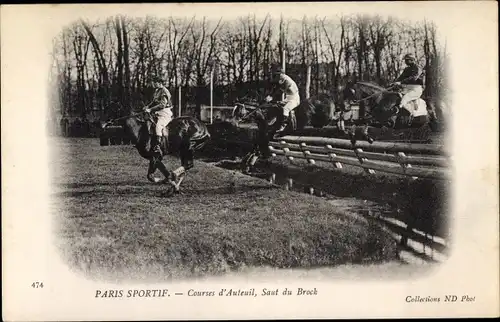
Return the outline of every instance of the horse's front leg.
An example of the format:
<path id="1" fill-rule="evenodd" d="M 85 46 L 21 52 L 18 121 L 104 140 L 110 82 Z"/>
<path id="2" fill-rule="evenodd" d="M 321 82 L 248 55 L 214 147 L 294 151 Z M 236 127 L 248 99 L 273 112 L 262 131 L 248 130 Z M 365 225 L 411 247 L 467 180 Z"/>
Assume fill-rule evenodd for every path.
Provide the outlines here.
<path id="1" fill-rule="evenodd" d="M 157 170 L 158 168 L 165 178 L 166 179 L 161 180 L 162 183 L 170 182 L 172 176 L 171 172 L 167 169 L 164 163 L 159 159 L 153 158 L 154 161 L 156 165 L 157 168 Z"/>
<path id="2" fill-rule="evenodd" d="M 369 127 L 368 124 L 364 124 L 362 132 L 363 137 L 367 140 L 370 144 L 374 142 L 374 139 L 369 135 L 368 131 Z"/>
<path id="3" fill-rule="evenodd" d="M 154 173 L 155 173 L 157 168 L 156 161 L 154 158 L 151 158 L 149 162 L 147 177 L 147 178 L 150 182 L 157 183 L 161 181 L 161 180 L 155 177 L 154 178 Z"/>
<path id="4" fill-rule="evenodd" d="M 345 128 L 345 124 L 344 115 L 343 111 L 341 111 L 337 120 L 336 121 L 336 126 L 339 131 L 339 132 L 344 133 L 344 134 L 349 136 L 350 132 Z"/>
<path id="5" fill-rule="evenodd" d="M 241 164 L 241 171 L 246 174 L 248 174 L 249 173 L 251 169 L 250 165 L 250 161 L 254 156 L 255 154 L 253 150 L 252 152 L 250 152 L 242 159 Z"/>

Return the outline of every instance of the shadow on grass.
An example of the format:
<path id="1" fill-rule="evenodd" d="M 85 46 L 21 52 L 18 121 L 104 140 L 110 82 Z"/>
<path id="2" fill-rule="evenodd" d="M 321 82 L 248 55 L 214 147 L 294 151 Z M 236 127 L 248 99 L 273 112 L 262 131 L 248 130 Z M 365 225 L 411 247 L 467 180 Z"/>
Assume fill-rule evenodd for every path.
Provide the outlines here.
<path id="1" fill-rule="evenodd" d="M 85 188 L 108 187 L 131 186 L 140 187 L 154 186 L 156 185 L 145 180 L 143 182 L 134 180 L 126 180 L 128 181 L 112 182 L 107 181 L 105 182 L 95 182 L 77 183 L 57 184 L 57 187 L 65 189 L 75 189 Z"/>
<path id="2" fill-rule="evenodd" d="M 179 194 L 167 195 L 165 193 L 168 188 L 166 184 L 161 185 L 157 184 L 144 185 L 124 187 L 124 184 L 117 183 L 112 185 L 94 184 L 78 185 L 68 185 L 73 187 L 77 186 L 87 188 L 100 188 L 86 191 L 68 191 L 58 192 L 53 194 L 56 198 L 81 197 L 95 197 L 116 196 L 120 195 L 133 197 L 134 196 L 153 196 L 165 198 L 185 197 L 194 196 L 198 197 L 224 195 L 232 195 L 240 193 L 257 192 L 257 191 L 278 189 L 276 186 L 268 185 L 257 186 L 248 184 L 233 184 L 229 183 L 225 186 L 206 188 L 183 188 L 181 185 L 181 191 Z M 113 187 L 116 189 L 101 188 L 102 186 L 109 187 Z M 152 189 L 145 189 L 146 186 Z"/>

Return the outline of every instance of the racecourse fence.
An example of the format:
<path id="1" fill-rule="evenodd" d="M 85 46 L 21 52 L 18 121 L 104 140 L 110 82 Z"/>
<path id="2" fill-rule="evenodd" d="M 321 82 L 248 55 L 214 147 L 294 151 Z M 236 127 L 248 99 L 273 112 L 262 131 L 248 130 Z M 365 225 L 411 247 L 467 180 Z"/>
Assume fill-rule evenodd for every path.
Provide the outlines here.
<path id="1" fill-rule="evenodd" d="M 329 162 L 336 168 L 342 169 L 343 164 L 364 168 L 367 173 L 373 174 L 377 171 L 405 176 L 434 179 L 445 179 L 449 177 L 448 171 L 449 160 L 442 146 L 430 144 L 395 143 L 387 142 L 375 142 L 371 144 L 363 141 L 358 141 L 353 145 L 349 140 L 333 138 L 297 136 L 284 136 L 278 141 L 271 141 L 269 147 L 273 157 L 280 156 L 286 157 L 290 161 L 296 159 L 305 159 L 310 164 L 314 164 L 318 161 Z"/>

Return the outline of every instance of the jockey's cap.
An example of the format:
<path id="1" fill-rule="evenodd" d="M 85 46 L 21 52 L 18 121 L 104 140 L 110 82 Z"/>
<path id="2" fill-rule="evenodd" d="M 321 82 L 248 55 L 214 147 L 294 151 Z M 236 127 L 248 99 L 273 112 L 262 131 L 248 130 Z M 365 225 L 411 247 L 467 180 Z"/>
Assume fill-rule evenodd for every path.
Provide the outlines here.
<path id="1" fill-rule="evenodd" d="M 274 68 L 273 74 L 281 74 L 283 71 L 284 70 L 280 67 L 275 67 L 277 68 Z"/>
<path id="2" fill-rule="evenodd" d="M 414 55 L 410 54 L 406 54 L 403 59 L 405 60 L 409 59 L 410 60 L 415 60 L 415 59 Z"/>

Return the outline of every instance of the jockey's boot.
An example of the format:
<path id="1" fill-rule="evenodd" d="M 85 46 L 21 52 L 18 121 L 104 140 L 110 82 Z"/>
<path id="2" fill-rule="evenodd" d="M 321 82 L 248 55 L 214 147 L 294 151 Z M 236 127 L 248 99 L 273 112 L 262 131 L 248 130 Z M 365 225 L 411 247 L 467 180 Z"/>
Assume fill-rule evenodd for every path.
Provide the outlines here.
<path id="1" fill-rule="evenodd" d="M 159 154 L 161 157 L 162 153 L 160 145 L 161 140 L 161 136 L 154 135 L 152 138 L 151 147 L 151 152 L 158 154 Z"/>

